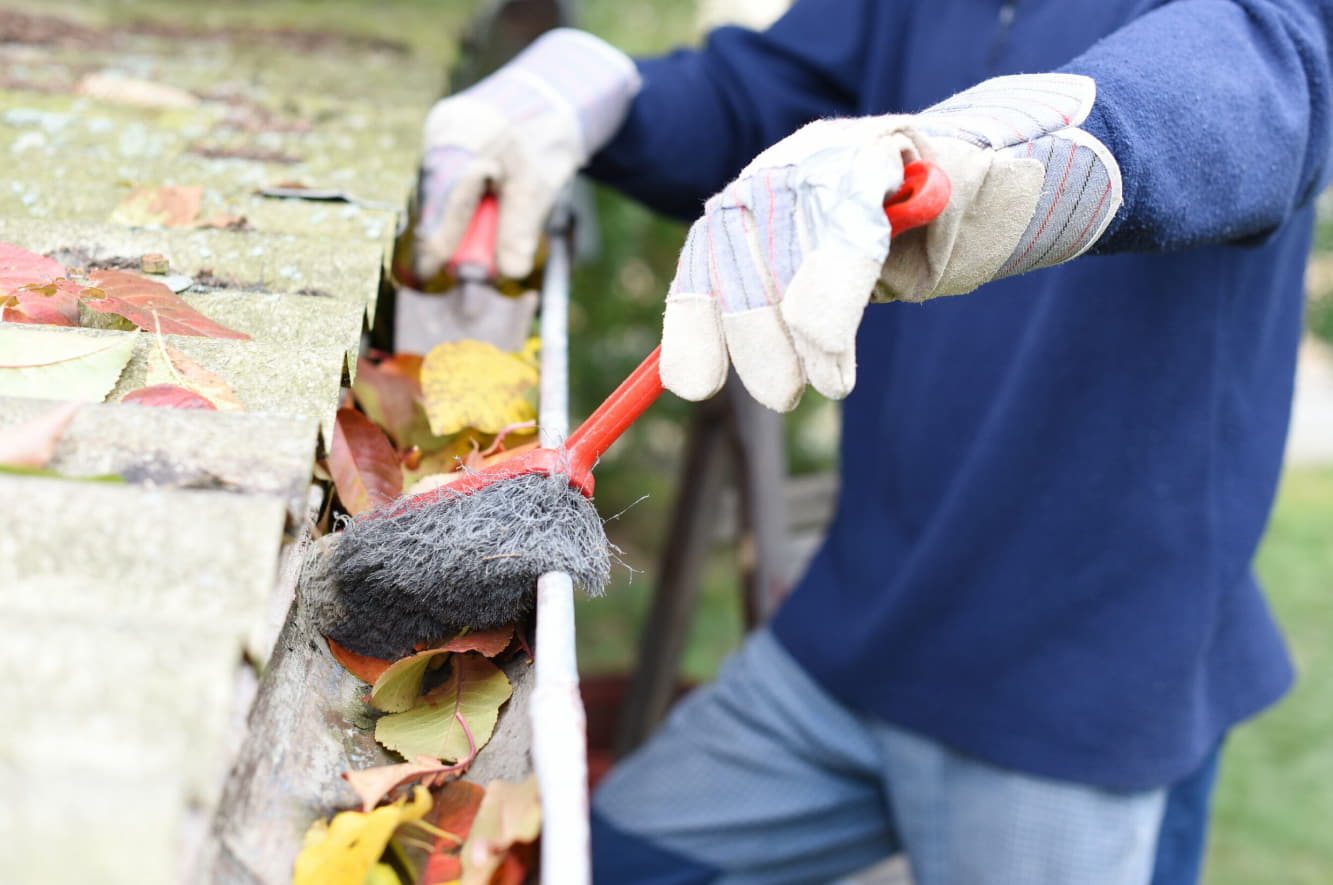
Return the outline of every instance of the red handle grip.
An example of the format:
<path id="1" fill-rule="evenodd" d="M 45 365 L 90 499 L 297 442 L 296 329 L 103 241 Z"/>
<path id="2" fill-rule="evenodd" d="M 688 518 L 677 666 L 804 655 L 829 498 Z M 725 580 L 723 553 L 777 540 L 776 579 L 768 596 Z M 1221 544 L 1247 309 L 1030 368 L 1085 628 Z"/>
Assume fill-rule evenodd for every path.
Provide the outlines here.
<path id="1" fill-rule="evenodd" d="M 592 486 L 591 469 L 596 461 L 663 392 L 659 369 L 660 346 L 653 350 L 625 380 L 568 438 L 566 446 L 571 483 L 590 494 Z M 903 184 L 899 191 L 885 201 L 885 210 L 894 236 L 928 223 L 940 214 L 950 198 L 951 186 L 946 173 L 938 166 L 925 162 L 914 162 L 905 167 Z"/>
<path id="2" fill-rule="evenodd" d="M 495 256 L 498 231 L 498 218 L 499 210 L 498 199 L 493 193 L 487 193 L 481 199 L 458 246 L 448 263 L 447 270 L 455 277 L 459 276 L 459 269 L 466 266 L 478 268 L 484 279 L 493 280 L 497 275 Z"/>

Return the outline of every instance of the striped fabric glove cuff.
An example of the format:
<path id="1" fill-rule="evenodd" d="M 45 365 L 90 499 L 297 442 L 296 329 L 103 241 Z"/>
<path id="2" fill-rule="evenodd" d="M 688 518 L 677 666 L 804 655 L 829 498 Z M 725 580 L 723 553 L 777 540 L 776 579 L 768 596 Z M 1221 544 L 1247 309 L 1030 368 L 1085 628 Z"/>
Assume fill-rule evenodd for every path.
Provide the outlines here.
<path id="1" fill-rule="evenodd" d="M 1001 76 L 984 82 L 905 120 L 905 130 L 922 156 L 941 165 L 950 175 L 954 192 L 947 209 L 935 222 L 896 241 L 875 293 L 875 300 L 921 301 L 938 296 L 968 292 L 990 280 L 1060 263 L 1082 254 L 1098 240 L 1123 202 L 1119 167 L 1107 147 L 1079 126 L 1093 107 L 1096 83 L 1085 76 L 1062 74 Z"/>

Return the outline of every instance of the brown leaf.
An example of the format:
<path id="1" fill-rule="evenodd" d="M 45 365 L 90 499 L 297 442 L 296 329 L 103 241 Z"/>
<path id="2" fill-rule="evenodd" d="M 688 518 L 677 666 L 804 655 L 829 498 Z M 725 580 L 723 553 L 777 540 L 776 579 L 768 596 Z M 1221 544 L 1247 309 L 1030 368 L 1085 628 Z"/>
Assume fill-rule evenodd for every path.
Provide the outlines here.
<path id="1" fill-rule="evenodd" d="M 137 188 L 126 197 L 111 214 L 111 222 L 136 227 L 183 227 L 191 225 L 197 217 L 202 203 L 203 188 L 196 186 L 162 186 Z"/>
<path id="2" fill-rule="evenodd" d="M 120 315 L 145 330 L 168 334 L 244 340 L 251 340 L 251 336 L 222 326 L 195 310 L 163 283 L 120 270 L 95 270 L 89 275 L 96 288 L 84 290 L 80 298 L 88 308 L 99 313 Z"/>
<path id="3" fill-rule="evenodd" d="M 387 503 L 402 493 L 402 475 L 396 452 L 382 430 L 357 410 L 344 408 L 338 410 L 328 462 L 339 498 L 347 512 L 354 516 Z"/>
<path id="4" fill-rule="evenodd" d="M 413 434 L 427 428 L 424 409 L 421 404 L 421 387 L 416 380 L 393 371 L 384 370 L 364 358 L 358 358 L 356 379 L 352 386 L 354 396 L 368 418 L 385 430 L 400 450 L 406 449 Z"/>
<path id="5" fill-rule="evenodd" d="M 244 407 L 232 388 L 224 379 L 187 357 L 178 350 L 166 344 L 159 338 L 157 347 L 152 350 L 148 358 L 145 377 L 146 386 L 161 384 L 177 384 L 195 392 L 211 402 L 221 411 L 242 411 Z"/>
<path id="6" fill-rule="evenodd" d="M 324 636 L 332 655 L 338 663 L 362 681 L 373 685 L 383 673 L 391 666 L 392 662 L 387 660 L 361 655 L 346 649 L 329 637 Z"/>
<path id="7" fill-rule="evenodd" d="M 423 885 L 444 885 L 455 881 L 462 876 L 462 867 L 458 852 L 471 827 L 485 792 L 479 785 L 462 781 L 451 781 L 435 792 L 435 803 L 426 820 L 445 835 L 437 835 L 420 880 Z"/>
<path id="8" fill-rule="evenodd" d="M 425 358 L 415 354 L 400 353 L 391 355 L 378 363 L 378 367 L 381 371 L 402 376 L 420 383 L 421 369 Z"/>
<path id="9" fill-rule="evenodd" d="M 362 811 L 368 812 L 397 787 L 420 780 L 427 775 L 433 776 L 452 767 L 432 757 L 421 755 L 411 762 L 379 766 L 355 771 L 347 771 L 340 773 L 362 801 Z"/>
<path id="10" fill-rule="evenodd" d="M 80 407 L 80 403 L 70 402 L 22 423 L 0 430 L 0 464 L 37 468 L 43 468 L 48 464 L 60 439 Z"/>
<path id="11" fill-rule="evenodd" d="M 129 391 L 120 402 L 145 406 L 166 407 L 182 409 L 217 410 L 217 406 L 196 392 L 174 384 L 158 384 Z"/>
<path id="12" fill-rule="evenodd" d="M 513 640 L 515 627 L 511 624 L 503 627 L 495 628 L 488 630 L 464 632 L 438 647 L 433 651 L 463 652 L 476 651 L 489 658 L 493 658 L 506 650 Z"/>

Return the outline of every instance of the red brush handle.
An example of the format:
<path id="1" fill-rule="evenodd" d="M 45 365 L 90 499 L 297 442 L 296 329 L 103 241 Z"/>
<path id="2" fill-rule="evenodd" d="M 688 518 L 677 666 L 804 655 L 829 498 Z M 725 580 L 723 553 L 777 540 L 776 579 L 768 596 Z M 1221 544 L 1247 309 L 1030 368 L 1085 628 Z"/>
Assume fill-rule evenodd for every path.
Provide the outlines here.
<path id="1" fill-rule="evenodd" d="M 487 280 L 493 280 L 497 275 L 495 257 L 498 229 L 499 206 L 497 196 L 488 192 L 481 199 L 458 246 L 448 263 L 447 270 L 457 278 L 460 267 L 471 266 L 479 268 Z"/>
<path id="2" fill-rule="evenodd" d="M 594 463 L 663 392 L 659 369 L 660 346 L 653 350 L 629 376 L 568 438 L 566 447 L 571 484 L 590 489 L 589 474 Z M 938 166 L 925 162 L 912 162 L 905 167 L 903 186 L 885 201 L 884 207 L 894 236 L 928 223 L 940 214 L 949 200 L 951 187 L 947 174 Z"/>

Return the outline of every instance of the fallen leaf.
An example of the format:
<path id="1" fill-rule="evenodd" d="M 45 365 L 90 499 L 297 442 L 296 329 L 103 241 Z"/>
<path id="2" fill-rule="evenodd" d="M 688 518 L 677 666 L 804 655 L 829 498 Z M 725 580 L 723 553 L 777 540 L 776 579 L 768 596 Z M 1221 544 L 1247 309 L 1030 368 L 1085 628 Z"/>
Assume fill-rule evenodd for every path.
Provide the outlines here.
<path id="1" fill-rule="evenodd" d="M 122 403 L 146 406 L 186 409 L 217 410 L 216 406 L 210 401 L 196 392 L 174 384 L 159 384 L 132 390 L 120 399 Z"/>
<path id="2" fill-rule="evenodd" d="M 519 784 L 495 779 L 489 783 L 460 855 L 463 873 L 460 885 L 492 885 L 493 877 L 511 855 L 511 849 L 536 840 L 541 829 L 541 810 L 535 777 L 530 777 Z M 506 882 L 512 881 L 512 872 L 507 871 Z"/>
<path id="3" fill-rule="evenodd" d="M 343 772 L 341 776 L 361 798 L 363 811 L 369 812 L 384 798 L 398 787 L 428 775 L 436 775 L 450 767 L 429 756 L 418 756 L 414 762 L 377 766 L 360 770 Z"/>
<path id="4" fill-rule="evenodd" d="M 506 650 L 514 638 L 515 625 L 509 625 L 488 630 L 464 632 L 436 648 L 436 651 L 462 652 L 476 651 L 489 658 L 493 658 Z"/>
<path id="5" fill-rule="evenodd" d="M 387 660 L 361 655 L 346 649 L 329 637 L 324 636 L 333 657 L 346 669 L 362 681 L 373 685 L 384 671 L 390 667 L 392 662 Z"/>
<path id="6" fill-rule="evenodd" d="M 417 787 L 409 804 L 405 798 L 367 813 L 351 811 L 339 813 L 329 822 L 318 820 L 306 832 L 302 849 L 294 862 L 292 885 L 362 885 L 384 851 L 395 829 L 401 824 L 421 819 L 431 809 L 432 801 L 429 791 L 423 787 Z"/>
<path id="7" fill-rule="evenodd" d="M 410 495 L 418 495 L 452 483 L 467 475 L 467 471 L 480 471 L 517 456 L 536 449 L 540 445 L 536 440 L 529 443 L 499 452 L 488 457 L 482 457 L 479 452 L 455 460 L 452 471 L 445 473 L 429 474 L 416 479 L 405 492 Z"/>
<path id="8" fill-rule="evenodd" d="M 183 227 L 191 225 L 199 214 L 204 188 L 196 186 L 137 187 L 112 212 L 109 220 L 113 223 L 134 227 Z"/>
<path id="9" fill-rule="evenodd" d="M 44 469 L 53 456 L 56 446 L 76 413 L 81 407 L 80 402 L 67 403 L 19 424 L 0 430 L 0 464 Z"/>
<path id="10" fill-rule="evenodd" d="M 175 384 L 195 392 L 212 403 L 221 411 L 242 411 L 244 406 L 230 385 L 223 379 L 167 344 L 159 337 L 155 348 L 151 350 L 147 360 L 144 386 L 153 386 L 159 384 Z"/>
<path id="11" fill-rule="evenodd" d="M 167 85 L 107 72 L 95 72 L 86 75 L 79 80 L 75 87 L 76 94 L 100 100 L 156 109 L 182 109 L 197 106 L 200 101 L 195 95 L 182 89 Z"/>
<path id="12" fill-rule="evenodd" d="M 463 874 L 459 851 L 471 827 L 485 792 L 479 785 L 462 781 L 452 781 L 436 791 L 434 805 L 427 821 L 443 833 L 436 836 L 432 851 L 427 860 L 421 878 L 422 885 L 445 885 L 458 879 Z"/>
<path id="13" fill-rule="evenodd" d="M 445 437 L 470 426 L 484 433 L 495 433 L 509 425 L 535 418 L 535 409 L 527 397 L 537 384 L 538 374 L 534 366 L 485 342 L 465 340 L 442 343 L 433 348 L 426 356 L 421 369 L 423 399 L 432 432 Z"/>
<path id="14" fill-rule="evenodd" d="M 489 740 L 496 723 L 500 706 L 511 696 L 512 689 L 507 677 L 495 664 L 480 655 L 470 653 L 453 656 L 450 676 L 443 684 L 418 700 L 415 706 L 405 712 L 391 713 L 380 718 L 376 724 L 375 737 L 381 744 L 408 757 L 423 755 L 453 761 L 467 758 Z"/>
<path id="15" fill-rule="evenodd" d="M 75 327 L 79 325 L 79 303 L 78 293 L 83 289 L 71 280 L 61 278 L 44 285 L 32 284 L 23 287 L 0 299 L 3 309 L 0 313 L 0 321 Z"/>
<path id="16" fill-rule="evenodd" d="M 422 885 L 454 885 L 459 879 L 462 873 L 461 860 L 456 852 L 446 852 L 440 851 L 431 853 L 423 869 L 420 881 Z"/>
<path id="17" fill-rule="evenodd" d="M 79 319 L 77 293 L 83 288 L 65 277 L 66 269 L 54 260 L 5 243 L 0 243 L 0 320 L 9 322 L 73 326 L 77 326 Z"/>
<path id="18" fill-rule="evenodd" d="M 117 270 L 96 270 L 89 274 L 95 288 L 84 289 L 80 297 L 85 306 L 99 313 L 120 315 L 145 330 L 166 334 L 245 340 L 251 340 L 251 336 L 222 326 L 197 311 L 162 283 L 135 274 Z"/>
<path id="19" fill-rule="evenodd" d="M 390 356 L 380 361 L 377 365 L 381 371 L 401 376 L 420 383 L 421 371 L 424 358 L 418 354 L 399 353 Z"/>
<path id="20" fill-rule="evenodd" d="M 384 712 L 394 713 L 408 711 L 418 702 L 425 674 L 433 665 L 437 666 L 450 651 L 440 649 L 427 649 L 399 659 L 391 664 L 374 682 L 368 701 L 373 707 Z"/>
<path id="21" fill-rule="evenodd" d="M 23 286 L 35 283 L 44 284 L 56 278 L 65 276 L 66 270 L 61 264 L 47 257 L 4 243 L 0 241 L 0 296 L 6 295 Z"/>
<path id="22" fill-rule="evenodd" d="M 356 378 L 352 386 L 353 394 L 365 415 L 388 434 L 400 451 L 408 448 L 410 439 L 418 432 L 426 428 L 426 417 L 421 401 L 421 386 L 415 379 L 393 372 L 384 370 L 364 358 L 358 358 Z"/>
<path id="23" fill-rule="evenodd" d="M 337 414 L 328 462 L 339 498 L 347 512 L 354 516 L 387 503 L 402 493 L 402 474 L 396 452 L 383 431 L 355 409 L 341 408 Z"/>
<path id="24" fill-rule="evenodd" d="M 114 387 L 134 351 L 138 339 L 136 334 L 120 334 L 95 337 L 76 333 L 38 331 L 16 325 L 8 328 L 0 328 L 0 395 L 94 402 L 101 402 Z"/>
<path id="25" fill-rule="evenodd" d="M 377 862 L 371 867 L 361 885 L 403 885 L 403 881 L 390 863 Z"/>

